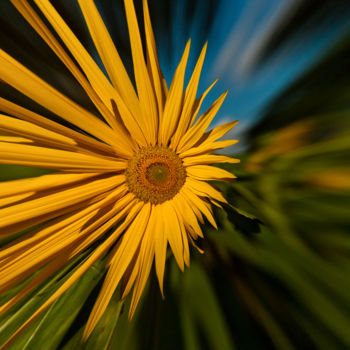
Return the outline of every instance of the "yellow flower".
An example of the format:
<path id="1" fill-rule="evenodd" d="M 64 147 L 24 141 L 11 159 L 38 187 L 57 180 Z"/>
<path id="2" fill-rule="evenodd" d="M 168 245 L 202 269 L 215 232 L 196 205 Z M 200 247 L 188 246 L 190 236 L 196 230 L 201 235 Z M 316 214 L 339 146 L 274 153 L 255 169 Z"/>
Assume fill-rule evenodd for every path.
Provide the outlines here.
<path id="1" fill-rule="evenodd" d="M 226 202 L 221 193 L 204 181 L 211 180 L 229 181 L 235 178 L 231 173 L 208 164 L 225 162 L 234 163 L 238 160 L 210 152 L 232 145 L 236 140 L 217 141 L 237 123 L 231 122 L 205 132 L 224 100 L 226 93 L 219 97 L 207 111 L 196 119 L 203 100 L 215 82 L 196 100 L 197 88 L 206 50 L 204 46 L 185 91 L 184 78 L 190 46 L 188 42 L 169 89 L 160 70 L 147 2 L 143 1 L 146 44 L 144 53 L 134 6 L 132 0 L 124 0 L 131 47 L 136 87 L 135 90 L 105 26 L 92 0 L 78 1 L 94 43 L 108 74 L 107 78 L 48 0 L 33 0 L 69 51 L 70 56 L 26 0 L 11 0 L 18 10 L 67 67 L 83 88 L 100 113 L 98 118 L 53 88 L 2 50 L 0 54 L 0 69 L 1 79 L 74 127 L 70 128 L 1 98 L 0 109 L 0 131 L 7 136 L 0 137 L 0 163 L 55 169 L 59 172 L 35 178 L 0 183 L 0 237 L 8 237 L 21 230 L 40 224 L 38 229 L 8 244 L 1 252 L 0 291 L 5 291 L 37 272 L 33 279 L 13 298 L 0 308 L 0 312 L 4 313 L 32 290 L 94 243 L 100 242 L 89 256 L 48 300 L 26 321 L 17 334 L 76 282 L 96 261 L 108 253 L 107 274 L 85 329 L 84 338 L 89 335 L 104 312 L 117 286 L 123 280 L 122 299 L 134 288 L 129 315 L 134 313 L 154 261 L 161 291 L 168 243 L 181 270 L 190 263 L 189 242 L 193 245 L 198 237 L 203 237 L 200 225 L 204 217 L 215 226 L 211 205 Z"/>

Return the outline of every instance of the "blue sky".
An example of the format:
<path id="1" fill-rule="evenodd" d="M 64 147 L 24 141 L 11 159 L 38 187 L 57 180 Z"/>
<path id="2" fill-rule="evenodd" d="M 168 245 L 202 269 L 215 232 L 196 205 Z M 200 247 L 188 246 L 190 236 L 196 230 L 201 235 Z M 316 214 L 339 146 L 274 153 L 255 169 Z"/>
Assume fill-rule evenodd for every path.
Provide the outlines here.
<path id="1" fill-rule="evenodd" d="M 278 28 L 279 24 L 293 14 L 301 0 L 224 0 L 217 14 L 208 39 L 209 44 L 199 90 L 201 92 L 218 77 L 222 78 L 207 99 L 206 107 L 225 90 L 229 89 L 229 94 L 216 119 L 215 124 L 237 119 L 241 122 L 237 130 L 243 132 L 262 115 L 264 107 L 275 97 L 329 51 L 349 29 L 348 12 L 342 17 L 326 16 L 316 24 L 307 24 L 311 29 L 308 36 L 303 35 L 308 28 L 301 26 L 297 35 L 279 48 L 272 57 L 262 65 L 255 65 L 267 38 Z M 171 65 L 162 65 L 162 52 L 159 46 L 159 51 L 162 67 L 169 82 L 184 48 L 188 34 L 183 32 L 182 21 L 184 5 L 184 0 L 174 2 L 174 20 L 173 33 L 174 39 L 174 59 Z M 200 48 L 196 42 L 196 37 L 201 29 L 201 15 L 205 9 L 198 8 L 196 12 L 196 17 L 192 24 L 190 34 L 194 47 L 190 60 L 189 67 L 193 68 L 196 58 L 193 52 L 198 52 Z"/>

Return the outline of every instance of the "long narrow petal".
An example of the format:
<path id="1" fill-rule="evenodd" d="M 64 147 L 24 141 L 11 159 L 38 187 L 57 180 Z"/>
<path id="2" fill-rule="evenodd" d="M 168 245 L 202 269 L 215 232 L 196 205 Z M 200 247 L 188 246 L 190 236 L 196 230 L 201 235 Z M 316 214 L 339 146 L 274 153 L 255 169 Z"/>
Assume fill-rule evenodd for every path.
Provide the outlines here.
<path id="1" fill-rule="evenodd" d="M 127 164 L 124 160 L 111 160 L 91 155 L 68 151 L 22 144 L 0 142 L 0 163 L 5 164 L 13 164 L 60 170 L 82 171 L 93 172 L 111 172 L 123 170 L 126 168 Z"/>
<path id="2" fill-rule="evenodd" d="M 114 97 L 116 91 L 106 77 L 86 50 L 59 14 L 48 0 L 35 0 L 36 5 L 38 6 L 46 18 L 50 23 L 76 60 L 86 75 L 92 86 L 106 106 L 113 112 L 111 101 Z"/>
<path id="3" fill-rule="evenodd" d="M 179 120 L 180 114 L 181 109 L 183 101 L 183 87 L 186 67 L 190 49 L 190 45 L 191 41 L 189 40 L 185 48 L 183 55 L 179 64 L 175 72 L 171 86 L 165 104 L 163 116 L 160 120 L 160 129 L 158 137 L 158 141 L 161 145 L 166 146 L 174 132 Z"/>
<path id="4" fill-rule="evenodd" d="M 33 200 L 28 200 L 20 204 L 5 208 L 0 210 L 0 228 L 35 217 L 41 216 L 68 206 L 74 204 L 81 202 L 113 188 L 118 181 L 119 175 L 91 181 L 88 181 L 80 186 L 76 185 L 69 189 L 64 190 L 45 196 L 41 194 L 34 196 Z"/>
<path id="5" fill-rule="evenodd" d="M 158 219 L 154 212 L 154 206 L 153 204 L 149 220 L 149 221 L 140 245 L 139 258 L 139 266 L 138 273 L 136 279 L 132 298 L 129 311 L 129 318 L 130 320 L 135 311 L 143 290 L 146 284 L 151 268 L 154 257 L 154 253 L 155 245 L 154 236 L 156 227 L 156 223 Z"/>
<path id="6" fill-rule="evenodd" d="M 49 262 L 57 260 L 57 254 L 66 254 L 69 261 L 82 251 L 81 247 L 88 246 L 85 241 L 87 237 L 90 245 L 94 241 L 91 237 L 98 239 L 117 223 L 121 221 L 130 211 L 130 201 L 126 208 L 120 205 L 114 206 L 113 210 L 99 217 L 99 211 L 95 210 L 87 215 L 80 218 L 77 222 L 73 222 L 69 225 L 49 236 L 41 242 L 28 248 L 27 250 L 2 264 L 0 274 L 2 282 L 0 290 L 8 289 L 29 276 L 34 272 Z M 115 210 L 118 206 L 119 210 Z"/>
<path id="7" fill-rule="evenodd" d="M 7 100 L 0 97 L 0 110 L 11 115 L 39 126 L 46 129 L 64 136 L 70 138 L 72 143 L 75 142 L 81 147 L 87 148 L 90 150 L 99 151 L 105 153 L 111 154 L 115 154 L 115 153 L 112 147 L 104 143 L 98 141 L 90 137 L 66 127 L 29 110 L 15 104 Z"/>
<path id="8" fill-rule="evenodd" d="M 12 298 L 0 307 L 0 315 L 3 315 L 7 311 L 19 301 L 21 300 L 33 290 L 46 280 L 56 272 L 60 270 L 68 262 L 67 258 L 67 254 L 61 254 L 55 261 L 50 263 L 37 275 L 18 293 Z"/>
<path id="9" fill-rule="evenodd" d="M 109 208 L 108 212 L 102 217 L 100 219 L 101 222 L 108 220 L 108 224 L 104 225 L 105 227 L 102 229 L 101 223 L 97 220 L 90 226 L 89 225 L 88 234 L 81 243 L 74 248 L 70 255 L 70 258 L 73 258 L 98 239 L 111 227 L 117 223 L 123 218 L 124 218 L 133 206 L 137 205 L 138 201 L 133 194 L 129 193 L 128 194 L 115 201 L 114 205 Z"/>
<path id="10" fill-rule="evenodd" d="M 181 139 L 178 151 L 182 152 L 190 148 L 196 144 L 202 137 L 204 133 L 209 126 L 211 122 L 220 108 L 226 97 L 228 92 L 223 93 L 213 104 L 199 119 L 185 134 Z"/>
<path id="11" fill-rule="evenodd" d="M 31 140 L 43 143 L 48 146 L 49 146 L 73 149 L 77 145 L 75 141 L 71 139 L 51 131 L 45 129 L 28 122 L 6 116 L 7 115 L 0 114 L 0 131 L 13 134 L 22 136 Z"/>
<path id="12" fill-rule="evenodd" d="M 158 128 L 158 114 L 154 91 L 150 79 L 145 61 L 139 29 L 134 6 L 133 0 L 124 0 L 126 14 L 129 32 L 133 63 L 136 84 L 141 106 L 142 127 L 148 132 L 146 134 L 153 145 L 156 141 L 156 132 Z"/>
<path id="13" fill-rule="evenodd" d="M 195 238 L 197 239 L 197 236 L 202 237 L 203 237 L 203 234 L 200 226 L 198 222 L 198 219 L 193 209 L 194 208 L 190 206 L 188 201 L 181 192 L 177 195 L 179 196 L 178 204 L 181 208 L 183 215 L 185 219 L 185 226 L 188 228 L 192 228 L 195 234 Z"/>
<path id="14" fill-rule="evenodd" d="M 239 163 L 240 161 L 239 159 L 233 158 L 227 156 L 211 154 L 202 154 L 204 155 L 200 155 L 189 157 L 187 157 L 183 158 L 183 166 L 200 165 L 208 164 L 221 163 Z"/>
<path id="15" fill-rule="evenodd" d="M 217 229 L 217 227 L 210 205 L 207 205 L 206 201 L 199 197 L 185 186 L 183 186 L 181 190 L 182 193 L 191 204 L 194 208 L 194 210 L 198 209 L 207 219 L 212 225 L 214 227 Z M 197 216 L 198 218 L 198 214 L 196 214 Z"/>
<path id="16" fill-rule="evenodd" d="M 172 204 L 175 210 L 180 226 L 181 234 L 183 249 L 183 254 L 184 262 L 189 268 L 190 264 L 190 256 L 188 240 L 186 228 L 184 223 L 186 215 L 183 211 L 182 207 L 180 203 L 180 198 L 179 196 L 175 196 L 172 201 Z"/>
<path id="17" fill-rule="evenodd" d="M 174 207 L 170 201 L 167 201 L 163 203 L 162 202 L 161 207 L 163 212 L 162 219 L 163 217 L 164 232 L 168 241 L 177 263 L 182 272 L 184 270 L 184 256 L 183 254 L 184 248 L 182 240 L 182 236 L 181 229 L 178 217 Z"/>
<path id="18" fill-rule="evenodd" d="M 90 334 L 107 307 L 116 287 L 134 255 L 135 252 L 143 236 L 144 231 L 148 222 L 150 213 L 150 204 L 149 203 L 142 205 L 142 208 L 122 237 L 121 241 L 118 245 L 113 257 L 106 277 L 98 297 L 92 310 L 85 329 L 83 337 L 86 339 Z"/>
<path id="19" fill-rule="evenodd" d="M 206 182 L 197 180 L 190 177 L 188 177 L 186 181 L 186 186 L 195 193 L 200 196 L 203 196 L 211 198 L 220 202 L 227 203 L 226 199 L 225 199 L 221 193 L 212 186 Z"/>
<path id="20" fill-rule="evenodd" d="M 0 253 L 0 260 L 6 259 L 6 258 L 11 256 L 16 258 L 24 251 L 28 252 L 30 248 L 34 247 L 48 238 L 46 237 L 52 237 L 56 234 L 63 235 L 63 231 L 67 229 L 71 225 L 88 216 L 93 212 L 97 213 L 102 207 L 106 207 L 112 203 L 117 202 L 115 205 L 122 206 L 126 200 L 126 199 L 117 200 L 121 193 L 117 190 L 114 190 L 100 200 L 80 210 L 73 211 L 50 222 L 42 226 L 31 233 L 30 237 L 27 235 L 21 237 L 3 248 Z"/>
<path id="21" fill-rule="evenodd" d="M 201 180 L 208 181 L 213 180 L 226 181 L 230 181 L 235 180 L 236 176 L 229 172 L 223 169 L 212 166 L 204 165 L 193 165 L 195 166 L 190 166 L 186 168 L 186 171 L 188 175 L 196 179 Z"/>
<path id="22" fill-rule="evenodd" d="M 24 221 L 20 221 L 13 224 L 0 229 L 0 235 L 4 237 L 8 237 L 15 233 L 17 233 L 29 228 L 33 228 L 35 226 L 43 223 L 48 222 L 48 220 L 54 219 L 60 216 L 66 215 L 68 213 L 72 213 L 78 210 L 82 210 L 82 209 L 92 205 L 103 198 L 106 194 L 104 193 L 90 198 L 86 200 L 64 207 L 60 209 L 41 216 L 35 216 L 29 219 Z M 29 197 L 32 199 L 34 197 Z M 21 204 L 17 202 L 16 204 Z"/>
<path id="23" fill-rule="evenodd" d="M 127 218 L 104 242 L 99 245 L 96 249 L 84 263 L 80 266 L 77 269 L 70 277 L 70 278 L 61 285 L 37 311 L 31 315 L 29 319 L 25 322 L 22 325 L 7 341 L 3 346 L 4 347 L 8 346 L 11 343 L 44 311 L 67 290 L 99 259 L 106 253 L 115 242 L 121 233 L 130 223 L 134 218 L 140 207 L 136 205 L 130 212 Z"/>
<path id="24" fill-rule="evenodd" d="M 222 125 L 216 127 L 209 131 L 206 135 L 205 142 L 212 142 L 217 140 L 226 134 L 234 127 L 238 124 L 238 123 L 237 119 L 236 121 L 229 122 Z"/>
<path id="25" fill-rule="evenodd" d="M 180 138 L 184 135 L 190 125 L 192 118 L 192 113 L 194 104 L 196 97 L 200 75 L 204 60 L 207 47 L 207 42 L 203 48 L 197 62 L 185 92 L 184 103 L 179 121 L 178 127 L 177 127 L 173 138 L 171 142 L 171 145 L 173 149 L 177 148 Z"/>
<path id="26" fill-rule="evenodd" d="M 95 5 L 93 0 L 78 0 L 79 4 L 90 32 L 92 38 L 114 87 L 117 89 L 129 109 L 134 115 L 138 115 L 140 113 L 139 102 L 134 88 L 131 82 L 128 74 L 105 25 Z"/>
<path id="27" fill-rule="evenodd" d="M 156 224 L 155 233 L 155 265 L 156 273 L 162 295 L 164 296 L 163 288 L 164 274 L 166 260 L 167 244 L 167 239 L 164 231 L 164 227 L 163 220 L 157 220 Z M 155 209 L 159 218 L 163 213 L 160 206 L 156 206 Z"/>
<path id="28" fill-rule="evenodd" d="M 48 15 L 53 25 L 59 33 L 64 41 L 72 52 L 74 56 L 81 66 L 88 77 L 90 82 L 89 83 L 77 67 L 45 25 L 36 14 L 27 2 L 22 2 L 18 0 L 12 0 L 23 15 L 39 34 L 43 38 L 72 73 L 94 103 L 101 113 L 113 128 L 126 148 L 130 148 L 130 138 L 118 121 L 118 115 L 119 113 L 129 132 L 137 140 L 143 140 L 144 137 L 141 130 L 134 118 L 140 114 L 138 106 L 138 100 L 134 101 L 131 96 L 136 94 L 130 91 L 126 84 L 123 91 L 127 91 L 127 95 L 122 97 L 118 91 L 112 87 L 106 78 L 96 65 L 90 56 L 59 15 L 49 3 L 45 2 L 42 3 L 42 8 L 46 15 Z M 118 104 L 118 110 L 114 109 L 113 101 Z M 126 105 L 124 101 L 129 101 L 130 97 L 133 102 Z M 129 126 L 130 122 L 135 125 L 131 131 Z M 60 23 L 58 27 L 56 22 Z M 97 89 L 97 95 L 94 89 Z"/>
<path id="29" fill-rule="evenodd" d="M 162 83 L 163 76 L 159 64 L 155 40 L 150 18 L 148 4 L 148 0 L 143 0 L 143 8 L 145 29 L 146 39 L 147 53 L 147 57 L 150 67 L 150 77 L 153 84 L 154 89 L 157 100 L 158 106 L 158 114 L 162 116 L 165 99 L 165 95 Z"/>
<path id="30" fill-rule="evenodd" d="M 45 82 L 7 54 L 2 50 L 0 50 L 0 73 L 3 80 L 27 96 L 59 116 L 100 139 L 112 145 L 119 153 L 130 155 L 129 149 L 121 146 L 119 142 L 123 139 L 118 139 L 112 129 L 111 129 L 96 117 L 72 101 Z"/>
<path id="31" fill-rule="evenodd" d="M 0 198 L 5 197 L 13 196 L 24 193 L 32 192 L 36 192 L 57 187 L 71 184 L 94 177 L 98 175 L 98 173 L 55 173 L 36 177 L 9 181 L 0 182 Z"/>
<path id="32" fill-rule="evenodd" d="M 196 156 L 209 153 L 210 152 L 228 147 L 238 142 L 238 140 L 224 140 L 226 141 L 209 142 L 201 144 L 198 146 L 190 148 L 185 151 L 180 153 L 180 157 L 183 158 L 192 156 Z"/>
<path id="33" fill-rule="evenodd" d="M 38 15 L 26 0 L 11 0 L 12 3 L 33 28 L 50 47 L 53 51 L 66 66 L 82 87 L 105 119 L 119 134 L 127 138 L 127 134 L 123 135 L 123 131 L 118 124 L 115 117 L 110 109 L 108 109 L 92 87 L 90 83 L 63 48 Z"/>

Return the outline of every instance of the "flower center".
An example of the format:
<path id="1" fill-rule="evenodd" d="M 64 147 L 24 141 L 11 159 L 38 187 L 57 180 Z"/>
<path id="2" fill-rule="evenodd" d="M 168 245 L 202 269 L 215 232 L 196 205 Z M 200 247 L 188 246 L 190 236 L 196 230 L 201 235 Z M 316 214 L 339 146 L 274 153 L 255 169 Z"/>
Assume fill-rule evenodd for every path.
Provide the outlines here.
<path id="1" fill-rule="evenodd" d="M 174 197 L 179 192 L 185 181 L 186 177 L 186 173 L 181 160 L 171 149 L 157 146 L 142 148 L 130 159 L 126 173 L 126 182 L 130 191 L 137 197 L 145 202 L 150 202 L 154 204 L 159 204 Z"/>

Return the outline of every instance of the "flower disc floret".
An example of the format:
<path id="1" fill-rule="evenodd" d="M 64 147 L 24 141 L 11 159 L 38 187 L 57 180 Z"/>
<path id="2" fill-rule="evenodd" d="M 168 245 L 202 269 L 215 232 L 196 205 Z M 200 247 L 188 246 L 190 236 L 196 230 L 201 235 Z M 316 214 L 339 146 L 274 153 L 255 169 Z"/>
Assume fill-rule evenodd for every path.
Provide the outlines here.
<path id="1" fill-rule="evenodd" d="M 175 152 L 168 148 L 157 146 L 142 148 L 129 160 L 128 167 L 126 171 L 126 182 L 130 191 L 141 200 L 145 202 L 150 202 L 154 204 L 158 204 L 171 199 L 177 194 L 185 182 L 186 176 L 186 172 L 181 160 Z"/>

